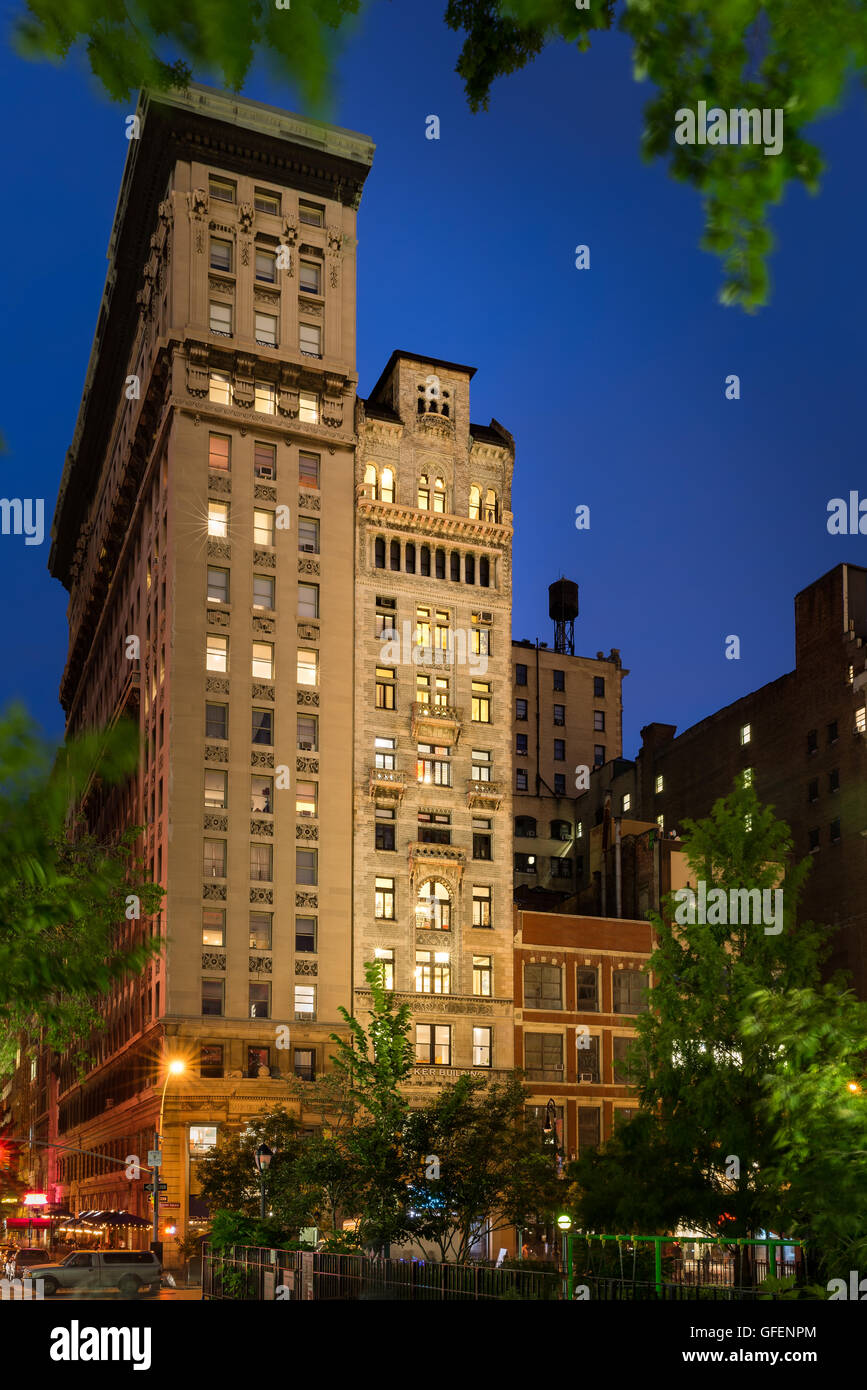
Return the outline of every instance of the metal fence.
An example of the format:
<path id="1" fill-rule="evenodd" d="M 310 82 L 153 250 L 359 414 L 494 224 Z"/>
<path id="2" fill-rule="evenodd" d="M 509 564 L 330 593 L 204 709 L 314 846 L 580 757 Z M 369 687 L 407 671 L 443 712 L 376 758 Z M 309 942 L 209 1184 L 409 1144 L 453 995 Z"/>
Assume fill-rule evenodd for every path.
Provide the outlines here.
<path id="1" fill-rule="evenodd" d="M 521 1301 L 558 1300 L 561 1296 L 562 1276 L 551 1270 L 504 1268 L 481 1264 L 455 1265 L 417 1259 L 389 1259 L 321 1252 L 273 1250 L 240 1246 L 217 1252 L 206 1246 L 203 1261 L 203 1300 L 281 1301 L 326 1300 L 351 1301 L 443 1301 L 508 1300 Z"/>
<path id="2" fill-rule="evenodd" d="M 587 1286 L 590 1297 L 611 1300 L 635 1299 L 740 1301 L 782 1296 L 761 1287 L 769 1275 L 777 1279 L 806 1284 L 806 1262 L 799 1242 L 778 1237 L 760 1239 L 691 1237 L 682 1241 L 669 1237 L 590 1235 L 575 1234 L 567 1237 L 570 1287 Z"/>

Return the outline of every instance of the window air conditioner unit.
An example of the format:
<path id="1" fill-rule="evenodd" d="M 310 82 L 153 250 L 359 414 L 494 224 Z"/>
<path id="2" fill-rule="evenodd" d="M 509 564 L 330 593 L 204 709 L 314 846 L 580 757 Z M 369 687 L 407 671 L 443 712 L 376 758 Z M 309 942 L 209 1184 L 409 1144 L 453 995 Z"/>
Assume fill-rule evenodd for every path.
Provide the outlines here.
<path id="1" fill-rule="evenodd" d="M 865 729 L 859 728 L 857 725 L 853 727 L 853 735 L 858 736 L 864 736 L 865 732 Z"/>
<path id="2" fill-rule="evenodd" d="M 483 611 L 480 615 L 480 621 L 490 623 L 493 621 L 493 616 L 492 612 L 487 611 Z"/>
<path id="3" fill-rule="evenodd" d="M 316 549 L 314 545 L 308 543 L 299 546 L 299 550 L 303 552 L 310 553 L 316 553 Z"/>
<path id="4" fill-rule="evenodd" d="M 594 1073 L 580 1073 L 579 1081 L 583 1082 L 594 1082 L 595 1078 Z"/>
<path id="5" fill-rule="evenodd" d="M 299 750 L 312 751 L 314 745 L 310 742 L 298 742 L 297 746 Z"/>
<path id="6" fill-rule="evenodd" d="M 273 479 L 275 475 L 275 471 L 273 465 L 258 465 L 256 471 L 257 477 L 262 478 Z"/>

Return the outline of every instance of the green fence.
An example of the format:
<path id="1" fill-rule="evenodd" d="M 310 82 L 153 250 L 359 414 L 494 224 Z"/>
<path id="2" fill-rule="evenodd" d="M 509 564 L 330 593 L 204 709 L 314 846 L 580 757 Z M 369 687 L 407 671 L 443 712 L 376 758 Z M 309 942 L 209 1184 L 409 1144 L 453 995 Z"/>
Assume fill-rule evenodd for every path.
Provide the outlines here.
<path id="1" fill-rule="evenodd" d="M 806 1284 L 806 1262 L 801 1242 L 773 1235 L 760 1239 L 747 1238 L 569 1234 L 566 1239 L 567 1297 L 574 1298 L 577 1285 L 587 1285 L 592 1297 L 686 1298 L 711 1297 L 743 1298 L 755 1296 L 768 1276 L 793 1279 Z"/>

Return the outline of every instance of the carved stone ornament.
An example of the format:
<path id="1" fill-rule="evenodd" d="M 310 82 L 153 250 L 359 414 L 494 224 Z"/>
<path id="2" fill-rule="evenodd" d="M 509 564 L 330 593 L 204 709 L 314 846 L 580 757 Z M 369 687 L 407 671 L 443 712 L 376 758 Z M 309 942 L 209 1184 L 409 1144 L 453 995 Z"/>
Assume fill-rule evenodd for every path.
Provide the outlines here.
<path id="1" fill-rule="evenodd" d="M 247 240 L 241 241 L 241 262 L 243 266 L 248 266 L 250 262 L 250 251 L 251 243 Z"/>
<path id="2" fill-rule="evenodd" d="M 255 750 L 251 754 L 251 766 L 256 767 L 273 769 L 274 765 L 274 754 Z"/>
<path id="3" fill-rule="evenodd" d="M 275 686 L 262 683 L 254 682 L 252 686 L 252 699 L 266 699 L 272 701 L 275 699 Z"/>
<path id="4" fill-rule="evenodd" d="M 316 575 L 320 575 L 320 566 L 318 561 L 308 558 L 298 558 L 298 574 Z"/>
<path id="5" fill-rule="evenodd" d="M 250 824 L 250 831 L 251 835 L 258 835 L 273 838 L 274 832 L 273 822 L 259 819 L 251 819 Z"/>
<path id="6" fill-rule="evenodd" d="M 227 896 L 227 889 L 225 885 L 212 883 L 206 883 L 203 886 L 202 898 L 206 900 L 210 900 L 225 901 Z"/>
<path id="7" fill-rule="evenodd" d="M 300 756 L 296 758 L 296 772 L 318 774 L 319 772 L 319 759 L 315 758 Z"/>
<path id="8" fill-rule="evenodd" d="M 251 888 L 249 898 L 250 902 L 254 904 L 261 903 L 270 905 L 273 901 L 273 890 L 261 888 Z"/>
<path id="9" fill-rule="evenodd" d="M 321 510 L 321 500 L 318 492 L 309 491 L 299 492 L 298 499 L 298 505 L 299 509 L 317 512 Z"/>
<path id="10" fill-rule="evenodd" d="M 218 970 L 225 971 L 227 958 L 225 953 L 207 952 L 202 952 L 202 968 L 206 970 Z"/>
<path id="11" fill-rule="evenodd" d="M 223 678 L 210 676 L 206 680 L 206 689 L 207 693 L 224 694 L 229 694 L 229 681 Z"/>
<path id="12" fill-rule="evenodd" d="M 314 961 L 308 961 L 296 960 L 295 965 L 295 976 L 305 976 L 314 977 L 318 976 L 318 962 Z"/>
<path id="13" fill-rule="evenodd" d="M 295 900 L 295 907 L 318 908 L 318 894 L 312 893 L 301 891 L 296 891 Z"/>
<path id="14" fill-rule="evenodd" d="M 277 502 L 277 489 L 257 482 L 254 486 L 254 498 L 257 500 Z"/>
<path id="15" fill-rule="evenodd" d="M 161 222 L 167 225 L 173 223 L 173 203 L 171 198 L 160 202 L 158 208 L 158 216 Z"/>
<path id="16" fill-rule="evenodd" d="M 207 555 L 212 558 L 231 559 L 231 547 L 228 542 L 209 537 L 207 544 Z"/>
<path id="17" fill-rule="evenodd" d="M 228 764 L 228 750 L 224 745 L 205 744 L 205 757 L 207 761 Z"/>
<path id="18" fill-rule="evenodd" d="M 282 238 L 283 242 L 291 248 L 297 244 L 298 236 L 298 224 L 295 218 L 287 215 L 283 217 Z"/>
<path id="19" fill-rule="evenodd" d="M 205 189 L 197 188 L 187 195 L 190 212 L 193 217 L 202 218 L 206 218 L 209 210 L 209 194 Z"/>
<path id="20" fill-rule="evenodd" d="M 254 956 L 250 955 L 248 961 L 249 973 L 261 973 L 272 974 L 272 960 L 271 956 Z"/>
<path id="21" fill-rule="evenodd" d="M 275 624 L 273 619 L 258 616 L 254 616 L 252 620 L 252 631 L 261 635 L 273 635 L 275 630 Z"/>
<path id="22" fill-rule="evenodd" d="M 306 705 L 318 707 L 320 703 L 319 693 L 315 691 L 297 691 L 297 703 L 300 705 Z"/>
<path id="23" fill-rule="evenodd" d="M 270 568 L 276 568 L 276 557 L 274 553 L 257 549 L 253 550 L 253 561 L 255 565 Z"/>
<path id="24" fill-rule="evenodd" d="M 210 492 L 223 495 L 227 495 L 231 493 L 231 478 L 225 475 L 211 471 L 209 472 L 208 487 Z"/>
<path id="25" fill-rule="evenodd" d="M 228 629 L 230 625 L 230 617 L 229 613 L 217 609 L 209 608 L 207 615 L 207 621 L 209 626 L 219 628 Z"/>
<path id="26" fill-rule="evenodd" d="M 218 831 L 227 832 L 228 828 L 228 817 L 206 812 L 203 819 L 203 829 L 211 831 Z"/>
<path id="27" fill-rule="evenodd" d="M 248 233 L 252 230 L 254 215 L 253 203 L 243 202 L 238 204 L 238 219 L 241 230 Z"/>
<path id="28" fill-rule="evenodd" d="M 318 841 L 319 835 L 319 830 L 318 825 L 312 824 L 296 824 L 296 841 L 301 841 L 305 840 L 312 841 Z"/>

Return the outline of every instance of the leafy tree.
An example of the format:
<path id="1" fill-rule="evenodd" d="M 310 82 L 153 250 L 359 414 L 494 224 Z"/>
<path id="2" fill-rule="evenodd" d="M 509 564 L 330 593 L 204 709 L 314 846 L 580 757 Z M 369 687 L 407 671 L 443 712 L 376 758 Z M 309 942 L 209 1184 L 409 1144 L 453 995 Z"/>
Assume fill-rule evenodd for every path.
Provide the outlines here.
<path id="1" fill-rule="evenodd" d="M 290 7 L 289 0 L 280 5 L 270 0 L 192 0 L 180 7 L 167 0 L 62 0 L 27 0 L 27 13 L 19 18 L 15 31 L 16 47 L 23 56 L 54 61 L 66 59 L 73 50 L 84 49 L 92 72 L 113 100 L 126 101 L 142 86 L 158 90 L 187 86 L 193 74 L 214 76 L 227 90 L 241 90 L 257 49 L 261 50 L 277 76 L 295 82 L 304 101 L 319 109 L 328 97 L 336 30 L 360 11 L 360 0 L 307 0 Z"/>
<path id="2" fill-rule="evenodd" d="M 634 42 L 633 67 L 636 80 L 650 80 L 655 90 L 645 109 L 643 151 L 646 158 L 667 158 L 672 176 L 687 181 L 702 194 L 705 214 L 704 248 L 722 257 L 725 279 L 719 298 L 754 310 L 769 298 L 768 255 L 773 246 L 768 213 L 791 181 L 815 192 L 823 166 L 819 150 L 804 134 L 813 121 L 840 105 L 850 79 L 867 74 L 867 12 L 862 4 L 835 0 L 818 7 L 809 0 L 660 0 L 588 0 L 584 9 L 554 0 L 448 0 L 446 23 L 467 35 L 457 66 L 472 110 L 487 106 L 493 81 L 530 63 L 550 41 L 564 40 L 586 53 L 592 34 L 617 26 Z M 766 157 L 763 145 L 677 144 L 675 114 L 682 109 L 697 111 L 699 100 L 726 112 L 743 108 L 784 112 L 783 149 Z"/>
<path id="3" fill-rule="evenodd" d="M 266 1179 L 266 1208 L 281 1225 L 295 1231 L 311 1223 L 312 1203 L 309 1188 L 299 1188 L 296 1179 L 296 1167 L 303 1143 L 297 1122 L 281 1105 L 272 1112 L 264 1113 L 252 1120 L 243 1133 L 233 1133 L 221 1138 L 206 1164 L 201 1165 L 201 1195 L 213 1212 L 222 1209 L 253 1219 L 258 1219 L 260 1207 L 260 1181 L 255 1159 L 256 1150 L 264 1143 L 272 1149 L 273 1155 Z"/>
<path id="4" fill-rule="evenodd" d="M 785 1232 L 803 1238 L 818 1255 L 826 1277 L 848 1277 L 848 1270 L 867 1267 L 867 1193 L 863 1179 L 867 1150 L 867 1099 L 864 1080 L 867 1067 L 867 1004 L 848 992 L 842 993 L 832 984 L 816 989 L 798 989 L 782 995 L 763 990 L 754 997 L 743 1025 L 747 1039 L 760 1039 L 772 1059 L 761 1084 L 772 1141 L 765 1171 L 780 1193 L 781 1225 Z"/>
<path id="5" fill-rule="evenodd" d="M 774 1165 L 774 1127 L 765 1104 L 766 1076 L 773 1070 L 778 1043 L 757 1030 L 746 1036 L 742 1024 L 760 990 L 778 1002 L 817 986 L 828 933 L 797 918 L 797 899 L 810 862 L 790 863 L 792 844 L 789 832 L 741 781 L 730 795 L 716 802 L 708 818 L 684 823 L 685 850 L 693 884 L 705 882 L 708 888 L 782 890 L 781 930 L 767 932 L 762 924 L 674 922 L 675 904 L 670 901 L 665 919 L 653 916 L 658 943 L 649 963 L 655 985 L 649 992 L 649 1011 L 636 1020 L 637 1040 L 630 1050 L 629 1072 L 642 1112 L 598 1154 L 582 1156 L 572 1168 L 581 1223 L 588 1229 L 622 1231 L 652 1219 L 656 1230 L 672 1230 L 680 1221 L 715 1234 L 747 1236 L 762 1228 L 779 1229 L 782 1213 L 778 1175 Z M 645 1221 L 635 1219 L 647 1203 Z"/>
<path id="6" fill-rule="evenodd" d="M 443 1088 L 427 1106 L 411 1112 L 407 1128 L 407 1148 L 412 1157 L 416 1174 L 411 1191 L 411 1230 L 416 1237 L 437 1247 L 441 1260 L 463 1262 L 469 1257 L 473 1244 L 488 1228 L 495 1230 L 545 1221 L 553 1212 L 560 1189 L 550 1149 L 546 1150 L 538 1129 L 524 1124 L 524 1108 L 527 1092 L 515 1073 L 502 1082 L 487 1085 L 485 1078 L 466 1076 Z"/>
<path id="7" fill-rule="evenodd" d="M 135 854 L 138 827 L 112 839 L 88 830 L 82 800 L 122 784 L 138 767 L 139 733 L 131 724 L 70 740 L 58 751 L 41 737 L 29 717 L 17 707 L 0 718 L 0 1073 L 12 1068 L 17 1043 L 40 1039 L 59 1051 L 100 1023 L 99 999 L 116 982 L 138 972 L 159 948 L 159 941 L 144 935 L 144 920 L 159 910 L 163 889 L 144 880 L 144 867 Z M 127 911 L 135 912 L 136 898 L 142 926 L 128 933 Z"/>

